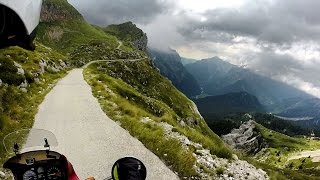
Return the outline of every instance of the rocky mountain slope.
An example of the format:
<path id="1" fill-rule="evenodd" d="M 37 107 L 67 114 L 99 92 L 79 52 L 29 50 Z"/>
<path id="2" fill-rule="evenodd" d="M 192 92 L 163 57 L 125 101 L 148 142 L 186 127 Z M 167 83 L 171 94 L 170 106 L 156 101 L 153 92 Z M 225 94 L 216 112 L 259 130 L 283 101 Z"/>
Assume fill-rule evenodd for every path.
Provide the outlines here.
<path id="1" fill-rule="evenodd" d="M 176 171 L 181 179 L 224 179 L 232 176 L 238 179 L 268 179 L 267 174 L 263 171 L 257 169 L 246 161 L 240 160 L 223 144 L 220 138 L 213 133 L 207 126 L 197 110 L 196 106 L 181 93 L 167 80 L 156 71 L 149 60 L 134 62 L 128 62 L 124 61 L 120 62 L 106 64 L 104 63 L 94 64 L 88 67 L 85 71 L 85 77 L 93 89 L 94 94 L 98 99 L 107 115 L 118 122 L 123 127 L 140 140 L 150 149 Z M 252 172 L 249 174 L 243 172 Z"/>
<path id="2" fill-rule="evenodd" d="M 291 137 L 275 131 L 268 129 L 261 125 L 255 122 L 255 118 L 248 114 L 244 115 L 248 117 L 248 121 L 243 122 L 240 126 L 232 130 L 229 134 L 222 136 L 223 140 L 236 150 L 247 154 L 247 158 L 250 162 L 251 157 L 258 160 L 257 166 L 262 166 L 273 172 L 271 178 L 272 179 L 318 179 L 320 173 L 317 167 L 319 163 L 315 162 L 311 162 L 310 158 L 304 158 L 296 160 L 292 160 L 298 152 L 303 151 L 316 149 L 320 147 L 319 141 L 307 139 L 299 137 Z"/>
<path id="3" fill-rule="evenodd" d="M 177 52 L 173 50 L 169 49 L 167 51 L 163 51 L 154 49 L 150 49 L 148 50 L 153 60 L 155 66 L 159 69 L 161 74 L 169 79 L 173 84 L 177 88 L 188 96 L 190 97 L 201 94 L 201 90 L 197 82 L 194 78 L 184 67 L 181 61 L 181 58 Z"/>

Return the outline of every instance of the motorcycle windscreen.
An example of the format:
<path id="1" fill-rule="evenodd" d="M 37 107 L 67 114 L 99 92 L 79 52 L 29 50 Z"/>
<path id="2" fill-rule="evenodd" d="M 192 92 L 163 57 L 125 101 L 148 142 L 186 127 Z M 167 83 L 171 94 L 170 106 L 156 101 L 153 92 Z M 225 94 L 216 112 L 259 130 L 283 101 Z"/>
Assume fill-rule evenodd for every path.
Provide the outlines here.
<path id="1" fill-rule="evenodd" d="M 28 152 L 29 151 L 44 150 L 48 149 L 52 147 L 56 147 L 58 146 L 58 142 L 55 136 L 52 132 L 46 130 L 40 129 L 21 129 L 23 130 L 18 130 L 11 133 L 5 136 L 3 140 L 3 144 L 6 150 L 9 154 L 20 153 Z"/>

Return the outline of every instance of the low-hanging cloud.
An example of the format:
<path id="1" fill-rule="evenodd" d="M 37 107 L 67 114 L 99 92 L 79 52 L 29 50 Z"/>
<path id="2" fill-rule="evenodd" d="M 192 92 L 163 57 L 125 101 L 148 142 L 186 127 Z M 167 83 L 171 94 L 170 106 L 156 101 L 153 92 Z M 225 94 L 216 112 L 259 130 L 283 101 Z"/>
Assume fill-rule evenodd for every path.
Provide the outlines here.
<path id="1" fill-rule="evenodd" d="M 102 26 L 106 26 L 112 24 L 117 24 L 122 23 L 128 21 L 132 21 L 136 23 L 143 24 L 147 24 L 151 22 L 158 15 L 166 11 L 169 7 L 169 5 L 161 0 L 88 0 L 69 0 L 69 2 L 77 8 L 84 16 L 87 20 L 94 24 Z"/>
<path id="2" fill-rule="evenodd" d="M 217 34 L 222 33 L 229 37 L 240 36 L 247 36 L 251 38 L 255 38 L 259 41 L 269 43 L 273 43 L 281 45 L 285 44 L 289 44 L 300 41 L 320 41 L 320 18 L 318 18 L 318 7 L 320 7 L 320 1 L 316 0 L 289 0 L 291 1 L 276 0 L 272 1 L 268 0 L 259 0 L 257 1 L 249 1 L 240 8 L 235 9 L 231 8 L 224 8 L 209 10 L 202 14 L 208 20 L 204 22 L 194 21 L 189 21 L 188 26 L 180 27 L 180 32 L 187 38 L 194 37 L 197 39 L 209 39 Z M 207 33 L 207 36 L 202 35 Z"/>

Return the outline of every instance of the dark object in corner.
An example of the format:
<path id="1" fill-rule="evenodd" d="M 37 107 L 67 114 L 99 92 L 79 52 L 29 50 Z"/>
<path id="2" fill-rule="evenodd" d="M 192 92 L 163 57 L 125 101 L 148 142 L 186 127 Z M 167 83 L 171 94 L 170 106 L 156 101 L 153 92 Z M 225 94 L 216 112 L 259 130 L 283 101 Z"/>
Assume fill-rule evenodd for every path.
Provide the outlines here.
<path id="1" fill-rule="evenodd" d="M 19 46 L 25 49 L 30 50 L 34 50 L 36 46 L 32 43 L 35 38 L 36 33 L 36 29 L 29 35 L 28 36 L 27 30 L 23 22 L 18 15 L 14 11 L 9 8 L 5 6 L 0 4 L 0 49 L 3 48 L 11 46 Z"/>

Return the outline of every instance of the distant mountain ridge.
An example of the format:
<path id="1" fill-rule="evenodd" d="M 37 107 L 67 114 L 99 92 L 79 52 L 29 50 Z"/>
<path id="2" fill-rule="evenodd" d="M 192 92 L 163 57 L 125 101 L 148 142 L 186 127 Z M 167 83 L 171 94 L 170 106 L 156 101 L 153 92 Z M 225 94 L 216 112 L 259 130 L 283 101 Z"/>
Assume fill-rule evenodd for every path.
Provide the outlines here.
<path id="1" fill-rule="evenodd" d="M 208 114 L 217 113 L 238 112 L 263 112 L 265 111 L 263 107 L 259 101 L 256 97 L 246 92 L 233 92 L 235 93 L 230 93 L 222 95 L 214 96 L 208 96 L 204 98 L 194 99 L 195 104 L 196 103 L 199 110 L 203 115 Z"/>
<path id="2" fill-rule="evenodd" d="M 161 74 L 171 80 L 174 86 L 176 87 L 185 94 L 190 97 L 198 95 L 202 92 L 199 85 L 195 78 L 186 70 L 181 61 L 181 57 L 179 55 L 175 50 L 170 49 L 169 48 L 167 52 L 154 49 L 148 49 L 149 53 L 153 61 L 155 66 L 159 69 Z"/>
<path id="3" fill-rule="evenodd" d="M 255 73 L 248 69 L 242 68 L 224 61 L 217 57 L 213 57 L 215 58 L 205 59 L 185 66 L 188 71 L 196 78 L 200 85 L 203 89 L 204 93 L 211 95 L 220 95 L 235 92 L 240 92 L 244 91 L 249 93 L 257 97 L 261 104 L 266 106 L 273 105 L 286 99 L 293 98 L 300 98 L 304 100 L 313 98 L 314 97 L 302 91 L 290 86 L 286 84 L 261 75 Z"/>
<path id="4" fill-rule="evenodd" d="M 320 117 L 320 99 L 316 98 L 312 98 L 314 99 L 303 100 L 296 103 L 287 108 L 280 113 L 279 114 L 280 116 L 289 117 L 301 117 L 299 118 L 306 117 L 310 117 L 314 118 L 316 117 Z"/>
<path id="5" fill-rule="evenodd" d="M 194 63 L 198 60 L 187 58 L 181 57 L 181 61 L 184 66 L 188 64 Z"/>

